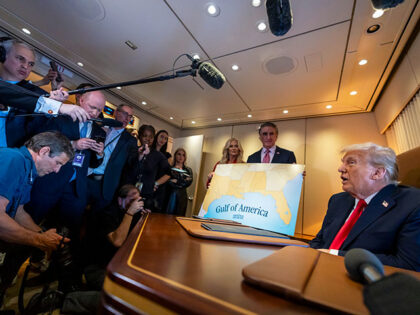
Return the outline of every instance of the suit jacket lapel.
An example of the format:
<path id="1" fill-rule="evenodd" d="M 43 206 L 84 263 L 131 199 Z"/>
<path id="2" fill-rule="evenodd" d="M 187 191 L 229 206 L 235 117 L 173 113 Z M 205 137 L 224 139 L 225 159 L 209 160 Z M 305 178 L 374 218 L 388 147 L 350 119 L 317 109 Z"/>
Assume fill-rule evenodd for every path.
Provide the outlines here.
<path id="1" fill-rule="evenodd" d="M 116 158 L 121 149 L 129 139 L 126 134 L 127 133 L 131 138 L 131 135 L 130 135 L 124 130 L 121 134 L 120 138 L 118 140 L 114 140 L 118 142 L 117 143 L 114 149 L 111 154 L 109 161 L 110 161 Z"/>
<path id="2" fill-rule="evenodd" d="M 280 161 L 281 153 L 280 148 L 277 146 L 276 146 L 273 158 L 271 163 L 277 162 Z"/>
<path id="3" fill-rule="evenodd" d="M 388 185 L 381 190 L 371 201 L 353 227 L 348 236 L 344 242 L 342 248 L 344 248 L 349 244 L 356 238 L 369 226 L 376 221 L 379 217 L 383 215 L 394 207 L 395 203 L 393 193 L 397 187 L 394 185 Z"/>
<path id="4" fill-rule="evenodd" d="M 350 195 L 346 195 L 344 200 L 340 203 L 339 207 L 339 211 L 337 211 L 328 231 L 328 241 L 325 241 L 325 245 L 329 247 L 337 234 L 345 222 L 350 212 L 354 206 L 355 199 Z"/>

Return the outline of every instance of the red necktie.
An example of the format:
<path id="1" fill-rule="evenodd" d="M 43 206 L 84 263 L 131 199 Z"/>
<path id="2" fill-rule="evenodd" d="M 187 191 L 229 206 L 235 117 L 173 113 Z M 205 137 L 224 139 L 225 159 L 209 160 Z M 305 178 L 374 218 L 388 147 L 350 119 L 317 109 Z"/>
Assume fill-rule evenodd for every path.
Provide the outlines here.
<path id="1" fill-rule="evenodd" d="M 358 203 L 356 207 L 349 218 L 348 219 L 344 224 L 335 237 L 332 243 L 329 248 L 330 249 L 334 249 L 339 250 L 345 240 L 350 232 L 352 228 L 361 215 L 363 210 L 366 206 L 366 203 L 362 198 Z"/>
<path id="2" fill-rule="evenodd" d="M 262 164 L 263 163 L 270 163 L 270 150 L 266 149 L 265 154 L 263 158 Z"/>

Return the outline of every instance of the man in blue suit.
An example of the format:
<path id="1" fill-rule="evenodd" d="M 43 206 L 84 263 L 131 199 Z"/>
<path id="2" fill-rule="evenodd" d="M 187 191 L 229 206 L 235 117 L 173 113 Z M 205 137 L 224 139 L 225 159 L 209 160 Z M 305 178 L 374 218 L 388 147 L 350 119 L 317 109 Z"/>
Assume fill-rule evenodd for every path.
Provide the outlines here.
<path id="1" fill-rule="evenodd" d="M 310 242 L 310 246 L 337 255 L 344 255 L 347 250 L 354 248 L 364 248 L 375 254 L 384 264 L 402 268 L 420 271 L 420 190 L 412 187 L 397 185 L 398 171 L 395 154 L 392 149 L 371 143 L 363 143 L 349 146 L 343 149 L 344 156 L 339 170 L 344 192 L 333 195 L 329 200 L 327 213 L 320 231 L 314 239 Z"/>
<path id="2" fill-rule="evenodd" d="M 276 146 L 276 142 L 278 135 L 278 130 L 277 126 L 273 123 L 269 122 L 265 122 L 260 126 L 259 131 L 259 138 L 262 143 L 263 148 L 249 156 L 246 163 L 284 163 L 291 164 L 296 163 L 296 159 L 293 152 Z"/>

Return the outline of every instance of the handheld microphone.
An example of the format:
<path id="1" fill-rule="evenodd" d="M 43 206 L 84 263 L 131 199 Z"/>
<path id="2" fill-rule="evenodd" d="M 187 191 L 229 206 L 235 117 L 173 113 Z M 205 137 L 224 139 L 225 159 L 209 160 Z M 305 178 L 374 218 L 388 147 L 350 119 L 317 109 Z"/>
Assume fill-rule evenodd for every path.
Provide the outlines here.
<path id="1" fill-rule="evenodd" d="M 269 25 L 271 31 L 273 35 L 277 36 L 281 36 L 285 34 L 289 31 L 291 27 L 293 22 L 293 18 L 290 4 L 289 0 L 267 0 L 266 7 Z"/>
<path id="2" fill-rule="evenodd" d="M 359 248 L 355 248 L 348 251 L 345 256 L 345 266 L 350 277 L 354 280 L 358 282 L 365 283 L 371 283 L 380 280 L 384 275 L 384 270 L 383 265 L 379 259 L 372 253 L 367 250 Z"/>
<path id="3" fill-rule="evenodd" d="M 91 118 L 87 120 L 89 121 L 93 121 L 97 123 L 102 126 L 117 127 L 122 127 L 123 125 L 123 123 L 114 119 L 106 118 Z"/>

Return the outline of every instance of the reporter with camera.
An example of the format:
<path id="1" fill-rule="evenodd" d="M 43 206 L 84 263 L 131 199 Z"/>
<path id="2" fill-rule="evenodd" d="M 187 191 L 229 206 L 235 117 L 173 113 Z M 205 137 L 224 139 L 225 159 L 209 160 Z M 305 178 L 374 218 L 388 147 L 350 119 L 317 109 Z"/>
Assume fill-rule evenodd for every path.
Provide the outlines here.
<path id="1" fill-rule="evenodd" d="M 88 184 L 88 202 L 92 208 L 98 211 L 111 203 L 119 184 L 123 168 L 130 155 L 136 155 L 137 145 L 136 139 L 125 129 L 133 118 L 133 109 L 127 105 L 122 104 L 117 107 L 115 114 L 115 119 L 123 124 L 121 127 L 114 127 L 108 128 L 106 139 L 103 139 L 104 143 L 104 156 L 102 162 L 97 168 L 89 169 Z"/>
<path id="2" fill-rule="evenodd" d="M 21 264 L 30 253 L 21 246 L 16 246 L 16 244 L 36 247 L 44 251 L 50 252 L 57 249 L 63 237 L 56 233 L 55 229 L 50 229 L 45 232 L 34 222 L 29 214 L 24 210 L 23 205 L 28 201 L 34 180 L 37 176 L 41 177 L 53 172 L 58 173 L 62 166 L 73 157 L 74 153 L 70 142 L 64 135 L 54 132 L 46 132 L 34 136 L 26 142 L 24 146 L 18 149 L 6 148 L 0 148 L 0 158 L 2 162 L 0 169 L 0 238 L 1 242 L 0 257 L 0 294 L 2 295 L 15 276 Z M 67 237 L 63 242 L 68 242 Z"/>
<path id="3" fill-rule="evenodd" d="M 93 217 L 95 224 L 90 226 L 86 236 L 85 245 L 85 250 L 86 266 L 84 269 L 86 279 L 91 289 L 97 290 L 101 290 L 105 274 L 106 266 L 115 254 L 119 247 L 123 245 L 129 233 L 138 221 L 142 214 L 143 214 L 151 211 L 144 209 L 144 201 L 140 196 L 140 192 L 138 188 L 132 185 L 125 185 L 120 188 L 114 201 L 105 208 L 100 211 L 93 211 Z"/>

